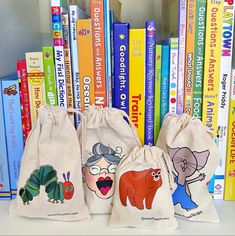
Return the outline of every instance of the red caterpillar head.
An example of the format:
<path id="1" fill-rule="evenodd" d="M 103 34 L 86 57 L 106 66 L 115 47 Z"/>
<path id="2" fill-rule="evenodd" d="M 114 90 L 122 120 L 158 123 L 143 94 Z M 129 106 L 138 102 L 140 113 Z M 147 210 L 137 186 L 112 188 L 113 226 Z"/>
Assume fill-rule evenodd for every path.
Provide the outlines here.
<path id="1" fill-rule="evenodd" d="M 67 200 L 73 199 L 72 198 L 74 194 L 74 187 L 72 183 L 72 182 L 69 181 L 70 177 L 70 172 L 68 172 L 67 175 L 67 179 L 66 180 L 66 175 L 64 174 L 63 173 L 63 177 L 65 181 L 63 184 L 63 188 L 64 198 Z"/>

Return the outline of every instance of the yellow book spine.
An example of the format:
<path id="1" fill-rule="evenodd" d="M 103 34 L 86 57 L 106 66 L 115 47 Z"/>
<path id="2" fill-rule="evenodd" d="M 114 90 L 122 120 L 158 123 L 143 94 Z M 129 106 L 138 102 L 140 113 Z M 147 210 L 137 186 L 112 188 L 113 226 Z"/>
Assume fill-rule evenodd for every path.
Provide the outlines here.
<path id="1" fill-rule="evenodd" d="M 80 19 L 76 21 L 77 28 L 77 32 L 78 54 L 79 65 L 80 71 L 80 78 L 81 100 L 81 110 L 83 111 L 88 109 L 89 105 L 94 104 L 95 102 L 95 96 L 94 87 L 95 89 L 94 80 L 93 52 L 92 35 L 92 30 L 91 19 Z"/>
<path id="2" fill-rule="evenodd" d="M 225 186 L 224 199 L 227 200 L 235 200 L 235 71 L 234 69 L 232 74 L 231 89 L 230 103 L 229 120 L 228 131 L 227 152 L 226 165 L 225 180 Z"/>
<path id="3" fill-rule="evenodd" d="M 205 53 L 204 73 L 203 94 L 203 101 L 202 120 L 205 125 L 213 132 L 214 139 L 216 138 L 217 132 L 218 108 L 219 97 L 218 96 L 219 92 L 220 72 L 221 53 L 222 41 L 222 32 L 223 12 L 224 0 L 219 1 L 209 0 L 207 3 L 207 17 L 206 30 Z"/>
<path id="4" fill-rule="evenodd" d="M 145 68 L 145 29 L 130 29 L 129 38 L 130 47 L 129 48 L 129 96 L 130 100 L 129 105 L 129 115 L 131 120 L 134 124 L 137 130 L 141 143 L 144 144 L 144 126 L 145 104 L 144 88 Z"/>
<path id="5" fill-rule="evenodd" d="M 38 117 L 38 110 L 41 105 L 45 104 L 46 100 L 45 85 L 44 70 L 43 63 L 43 59 L 42 52 L 29 52 L 25 54 L 26 60 L 27 69 L 28 81 L 29 92 L 30 104 L 31 122 L 33 127 Z"/>
<path id="6" fill-rule="evenodd" d="M 187 21 L 186 42 L 185 63 L 185 91 L 184 108 L 184 112 L 190 115 L 192 115 L 193 101 L 193 82 L 194 62 L 194 48 L 195 36 L 196 6 L 196 0 L 189 0 L 187 6 Z"/>

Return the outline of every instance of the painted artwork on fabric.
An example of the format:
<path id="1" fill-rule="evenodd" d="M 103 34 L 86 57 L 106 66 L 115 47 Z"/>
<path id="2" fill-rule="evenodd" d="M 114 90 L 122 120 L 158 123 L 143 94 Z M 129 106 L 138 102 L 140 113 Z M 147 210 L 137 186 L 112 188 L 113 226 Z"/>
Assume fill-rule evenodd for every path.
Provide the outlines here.
<path id="1" fill-rule="evenodd" d="M 32 199 L 40 194 L 40 187 L 43 186 L 45 187 L 45 191 L 47 194 L 48 198 L 48 202 L 55 203 L 60 203 L 58 202 L 64 203 L 64 200 L 71 200 L 74 194 L 74 187 L 72 182 L 70 182 L 70 172 L 67 173 L 67 177 L 64 173 L 63 176 L 65 182 L 58 182 L 57 177 L 57 173 L 55 169 L 51 166 L 47 165 L 46 166 L 42 166 L 38 169 L 37 169 L 31 174 L 29 179 L 27 181 L 25 186 L 19 190 L 19 194 L 25 205 L 29 205 L 31 200 L 32 201 L 34 200 Z"/>
<path id="2" fill-rule="evenodd" d="M 199 171 L 203 170 L 203 169 L 207 163 L 210 154 L 209 150 L 203 151 L 202 152 L 192 151 L 188 147 L 176 148 L 172 148 L 168 147 L 168 153 L 172 160 L 175 172 L 176 172 L 175 181 L 177 185 L 177 189 L 175 191 L 173 195 L 173 199 L 174 205 L 180 204 L 182 208 L 188 211 L 189 210 L 197 208 L 199 206 L 194 201 L 191 194 L 190 189 L 190 185 L 199 181 L 203 181 L 206 177 L 205 173 L 200 173 Z M 197 171 L 198 173 L 197 177 L 192 177 Z"/>
<path id="3" fill-rule="evenodd" d="M 99 198 L 103 199 L 107 199 L 113 196 L 114 192 L 115 179 L 116 169 L 121 159 L 122 149 L 121 147 L 116 147 L 115 151 L 114 149 L 99 142 L 94 145 L 92 149 L 92 153 L 90 158 L 87 161 L 83 169 L 84 180 L 88 188 L 96 194 Z"/>
<path id="4" fill-rule="evenodd" d="M 146 209 L 152 209 L 152 203 L 154 199 L 155 195 L 157 191 L 162 185 L 161 170 L 159 169 L 154 169 L 150 168 L 145 170 L 139 171 L 129 171 L 123 174 L 120 179 L 119 185 L 119 189 L 120 199 L 123 206 L 127 206 L 127 198 L 129 199 L 130 203 L 133 207 L 135 207 L 140 210 L 143 210 L 146 207 Z M 145 207 L 144 206 L 144 201 L 145 203 Z"/>

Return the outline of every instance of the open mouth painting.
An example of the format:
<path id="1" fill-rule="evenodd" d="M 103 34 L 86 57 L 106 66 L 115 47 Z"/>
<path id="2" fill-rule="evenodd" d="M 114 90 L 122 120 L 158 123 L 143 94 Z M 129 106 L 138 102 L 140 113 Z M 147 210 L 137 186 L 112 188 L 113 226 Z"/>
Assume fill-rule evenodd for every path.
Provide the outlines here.
<path id="1" fill-rule="evenodd" d="M 102 195 L 105 195 L 103 196 L 107 195 L 107 194 L 110 190 L 112 188 L 113 182 L 110 177 L 104 177 L 106 178 L 100 177 L 96 183 L 96 184 Z"/>

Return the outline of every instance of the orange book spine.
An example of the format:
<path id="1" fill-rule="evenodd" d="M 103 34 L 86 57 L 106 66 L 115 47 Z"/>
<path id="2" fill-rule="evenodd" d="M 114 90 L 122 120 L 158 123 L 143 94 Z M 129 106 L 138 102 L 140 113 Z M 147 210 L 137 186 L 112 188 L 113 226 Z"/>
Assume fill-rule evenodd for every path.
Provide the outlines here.
<path id="1" fill-rule="evenodd" d="M 81 110 L 83 111 L 88 109 L 89 105 L 93 104 L 95 103 L 94 82 L 94 70 L 93 63 L 92 30 L 92 24 L 91 19 L 80 19 L 76 21 L 77 29 L 77 33 L 78 53 L 78 57 L 80 69 L 80 73 L 81 93 Z"/>
<path id="2" fill-rule="evenodd" d="M 106 82 L 105 77 L 106 79 L 105 62 L 105 45 L 104 24 L 104 1 L 102 0 L 91 0 L 90 3 L 90 9 L 92 22 L 93 42 L 94 62 L 94 66 L 95 88 L 95 105 L 104 107 L 107 106 L 106 91 Z"/>

